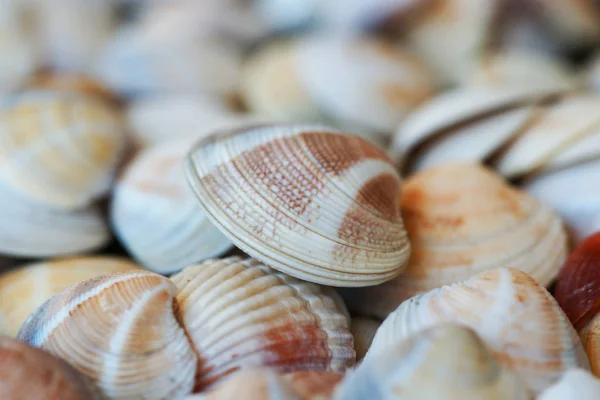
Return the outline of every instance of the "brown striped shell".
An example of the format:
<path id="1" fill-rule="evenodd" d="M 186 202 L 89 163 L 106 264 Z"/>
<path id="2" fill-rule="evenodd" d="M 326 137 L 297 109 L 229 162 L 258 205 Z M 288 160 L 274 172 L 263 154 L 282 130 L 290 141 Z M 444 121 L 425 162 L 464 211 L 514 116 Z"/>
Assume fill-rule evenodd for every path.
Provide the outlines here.
<path id="1" fill-rule="evenodd" d="M 87 377 L 80 373 L 64 361 L 46 352 L 27 345 L 26 343 L 13 339 L 0 336 L 0 399 L 5 400 L 47 400 L 51 399 L 70 400 L 101 400 L 105 399 L 101 392 Z"/>
<path id="2" fill-rule="evenodd" d="M 409 255 L 410 248 L 398 206 L 401 180 L 390 160 L 374 146 L 362 139 L 320 126 L 279 126 L 275 125 L 242 129 L 200 141 L 191 151 L 187 160 L 188 179 L 200 201 L 213 221 L 242 250 L 273 268 L 305 280 L 335 286 L 361 286 L 372 285 L 389 280 L 400 273 Z"/>

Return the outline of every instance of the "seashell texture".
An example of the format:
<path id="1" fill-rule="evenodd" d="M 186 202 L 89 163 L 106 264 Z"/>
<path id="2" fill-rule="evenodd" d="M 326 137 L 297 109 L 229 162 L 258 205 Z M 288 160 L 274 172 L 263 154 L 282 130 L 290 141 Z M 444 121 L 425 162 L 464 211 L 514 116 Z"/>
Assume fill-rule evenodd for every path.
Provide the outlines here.
<path id="1" fill-rule="evenodd" d="M 120 241 L 136 259 L 148 269 L 164 274 L 176 272 L 188 265 L 222 254 L 232 247 L 231 241 L 212 224 L 197 201 L 193 192 L 188 186 L 184 173 L 184 159 L 194 140 L 181 139 L 173 142 L 164 143 L 142 151 L 126 168 L 116 185 L 111 207 L 111 219 L 114 230 Z"/>
<path id="2" fill-rule="evenodd" d="M 401 181 L 390 160 L 378 149 L 366 141 L 325 127 L 304 125 L 292 126 L 275 125 L 242 129 L 211 137 L 199 142 L 189 153 L 186 168 L 189 182 L 212 221 L 243 251 L 274 268 L 304 280 L 335 286 L 364 286 L 377 284 L 390 279 L 400 273 L 409 255 L 410 249 L 398 207 Z"/>
<path id="3" fill-rule="evenodd" d="M 342 380 L 344 376 L 338 373 L 325 371 L 299 371 L 284 375 L 284 379 L 289 382 L 292 387 L 300 396 L 303 400 L 324 400 L 331 399 L 336 389 Z"/>
<path id="4" fill-rule="evenodd" d="M 351 317 L 351 332 L 354 338 L 354 342 L 357 358 L 357 362 L 362 360 L 368 351 L 377 330 L 381 324 L 381 321 L 375 319 L 360 317 Z"/>
<path id="5" fill-rule="evenodd" d="M 594 400 L 600 398 L 600 381 L 587 371 L 578 368 L 569 370 L 563 374 L 562 378 L 539 395 L 537 400 L 561 400 L 565 399 Z"/>
<path id="6" fill-rule="evenodd" d="M 16 336 L 22 324 L 33 311 L 54 295 L 74 284 L 101 275 L 139 268 L 135 264 L 125 259 L 109 257 L 77 257 L 75 258 L 58 259 L 26 265 L 0 275 L 0 334 L 12 336 Z"/>
<path id="7" fill-rule="evenodd" d="M 524 272 L 509 268 L 496 268 L 477 275 L 466 281 L 437 289 L 418 295 L 403 303 L 385 320 L 377 332 L 365 360 L 396 343 L 427 328 L 446 322 L 458 323 L 470 327 L 485 341 L 501 364 L 513 370 L 536 392 L 544 390 L 558 379 L 564 371 L 574 367 L 589 368 L 588 361 L 576 332 L 556 302 L 547 291 Z"/>
<path id="8" fill-rule="evenodd" d="M 101 400 L 105 398 L 97 387 L 68 364 L 44 351 L 31 347 L 20 341 L 0 336 L 0 397 L 4 400 L 45 400 L 50 399 L 73 400 Z"/>
<path id="9" fill-rule="evenodd" d="M 463 326 L 452 324 L 445 324 L 430 328 L 390 346 L 383 351 L 369 356 L 354 372 L 348 374 L 336 395 L 336 400 L 369 399 L 432 399 L 464 400 L 471 399 L 502 400 L 506 399 L 521 400 L 533 399 L 528 389 L 520 379 L 496 361 L 486 345 L 473 330 Z"/>
<path id="10" fill-rule="evenodd" d="M 498 267 L 510 267 L 525 271 L 542 286 L 548 286 L 555 278 L 567 255 L 567 236 L 560 219 L 553 211 L 518 189 L 511 187 L 493 172 L 475 164 L 447 164 L 415 174 L 406 181 L 401 196 L 401 209 L 411 243 L 412 252 L 406 269 L 401 275 L 381 285 L 358 289 L 349 289 L 343 292 L 350 309 L 363 315 L 374 315 L 383 319 L 404 301 L 418 294 L 449 284 L 463 281 L 478 273 Z"/>

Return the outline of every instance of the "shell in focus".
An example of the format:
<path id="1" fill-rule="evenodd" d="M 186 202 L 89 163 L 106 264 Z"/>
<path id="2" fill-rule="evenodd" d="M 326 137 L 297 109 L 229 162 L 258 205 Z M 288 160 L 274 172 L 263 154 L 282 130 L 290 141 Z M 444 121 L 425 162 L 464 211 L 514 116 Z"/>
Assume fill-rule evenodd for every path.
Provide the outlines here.
<path id="1" fill-rule="evenodd" d="M 528 400 L 533 398 L 524 383 L 515 375 L 496 361 L 486 345 L 473 330 L 460 325 L 448 324 L 433 327 L 392 345 L 380 353 L 371 355 L 352 373 L 343 381 L 336 398 L 340 400 L 365 399 L 408 399 L 487 400 Z"/>
<path id="2" fill-rule="evenodd" d="M 320 126 L 275 126 L 242 129 L 200 141 L 189 153 L 186 168 L 189 182 L 213 222 L 243 251 L 274 268 L 304 280 L 335 286 L 361 286 L 372 285 L 389 280 L 401 272 L 410 252 L 410 248 L 398 206 L 401 180 L 392 163 L 382 152 L 365 140 Z"/>
<path id="3" fill-rule="evenodd" d="M 43 400 L 50 399 L 73 400 L 101 400 L 105 398 L 97 387 L 87 378 L 81 374 L 64 361 L 59 359 L 44 351 L 37 349 L 17 340 L 0 336 L 0 397 L 4 400 Z"/>
<path id="4" fill-rule="evenodd" d="M 536 392 L 540 392 L 559 379 L 563 372 L 574 367 L 589 368 L 588 361 L 577 334 L 566 316 L 549 293 L 532 278 L 522 271 L 509 268 L 496 268 L 475 276 L 464 282 L 446 286 L 418 295 L 403 303 L 385 320 L 377 332 L 367 358 L 410 336 L 441 323 L 452 322 L 469 326 L 484 340 L 500 363 L 513 370 Z"/>
<path id="5" fill-rule="evenodd" d="M 106 257 L 81 257 L 77 258 L 58 259 L 26 265 L 19 268 L 0 275 L 0 334 L 15 336 L 28 316 L 52 296 L 72 285 L 96 276 L 138 268 L 135 264 L 125 259 Z"/>
<path id="6" fill-rule="evenodd" d="M 128 271 L 93 278 L 74 285 L 54 296 L 32 314 L 23 325 L 17 337 L 66 360 L 75 368 L 93 380 L 110 399 L 144 398 L 149 399 L 178 399 L 191 392 L 194 382 L 197 359 L 193 349 L 175 315 L 177 287 L 165 277 L 146 271 Z"/>
<path id="7" fill-rule="evenodd" d="M 185 178 L 183 161 L 194 140 L 181 139 L 173 142 L 160 144 L 143 151 L 128 165 L 116 184 L 111 207 L 111 219 L 116 235 L 131 254 L 148 269 L 164 274 L 176 272 L 188 265 L 222 254 L 232 247 L 231 241 L 218 230 L 210 221 L 196 199 Z"/>
<path id="8" fill-rule="evenodd" d="M 567 236 L 560 219 L 552 210 L 525 193 L 506 184 L 500 176 L 476 164 L 448 164 L 412 175 L 404 184 L 401 199 L 402 213 L 411 243 L 412 252 L 406 269 L 401 275 L 379 286 L 347 290 L 343 292 L 350 309 L 363 315 L 374 315 L 383 319 L 404 301 L 415 295 L 449 284 L 463 281 L 481 272 L 498 267 L 510 267 L 525 271 L 542 286 L 547 286 L 554 280 L 567 255 Z"/>
<path id="9" fill-rule="evenodd" d="M 564 373 L 560 380 L 541 393 L 537 400 L 562 400 L 566 399 L 593 400 L 600 398 L 600 380 L 589 373 L 588 371 L 580 369 L 571 369 Z"/>
<path id="10" fill-rule="evenodd" d="M 354 344 L 357 356 L 357 362 L 362 360 L 368 351 L 377 330 L 381 324 L 381 321 L 375 319 L 360 317 L 351 317 L 351 332 L 354 338 Z"/>
<path id="11" fill-rule="evenodd" d="M 252 259 L 243 260 L 237 256 L 221 260 L 209 260 L 202 264 L 189 267 L 171 278 L 180 290 L 177 298 L 183 323 L 199 357 L 195 392 L 208 387 L 229 374 L 249 368 L 267 366 L 282 372 L 292 372 L 302 370 L 316 370 L 341 372 L 354 365 L 355 357 L 348 319 L 344 313 L 343 304 L 332 289 L 304 282 L 275 271 Z"/>

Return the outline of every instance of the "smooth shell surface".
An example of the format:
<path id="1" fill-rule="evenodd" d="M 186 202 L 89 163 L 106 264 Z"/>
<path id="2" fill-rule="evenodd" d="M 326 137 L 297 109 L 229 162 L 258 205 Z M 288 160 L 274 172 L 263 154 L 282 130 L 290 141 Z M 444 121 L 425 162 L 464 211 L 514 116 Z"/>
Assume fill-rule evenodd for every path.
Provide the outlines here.
<path id="1" fill-rule="evenodd" d="M 125 259 L 106 257 L 81 257 L 77 258 L 57 259 L 39 263 L 30 264 L 8 272 L 0 276 L 0 334 L 16 336 L 21 326 L 28 316 L 52 296 L 72 285 L 96 276 L 138 268 L 137 265 Z"/>
<path id="2" fill-rule="evenodd" d="M 543 286 L 549 285 L 556 276 L 567 255 L 567 236 L 560 219 L 552 210 L 525 193 L 508 185 L 495 173 L 475 164 L 449 164 L 415 174 L 404 183 L 401 199 L 402 213 L 411 243 L 412 251 L 406 270 L 399 276 L 379 286 L 344 291 L 350 309 L 359 313 L 384 318 L 404 301 L 417 294 L 449 284 L 463 281 L 481 272 L 498 267 L 512 267 L 526 272 Z"/>
<path id="3" fill-rule="evenodd" d="M 275 271 L 254 260 L 242 260 L 238 256 L 221 260 L 210 260 L 200 265 L 188 267 L 171 279 L 181 291 L 177 297 L 183 322 L 199 357 L 195 392 L 201 390 L 225 376 L 242 369 L 265 366 L 274 368 L 280 372 L 290 372 L 302 370 L 319 370 L 341 372 L 354 365 L 355 355 L 347 317 L 344 313 L 343 304 L 331 289 L 304 282 Z"/>
<path id="4" fill-rule="evenodd" d="M 544 391 L 538 398 L 538 400 L 562 400 L 566 399 L 593 400 L 600 398 L 600 380 L 589 373 L 588 371 L 580 369 L 571 369 L 564 374 L 559 381 L 554 384 Z"/>
<path id="5" fill-rule="evenodd" d="M 197 201 L 193 192 L 188 186 L 184 172 L 184 159 L 194 140 L 181 139 L 176 141 L 157 145 L 139 153 L 117 181 L 111 207 L 111 221 L 117 236 L 132 255 L 148 269 L 165 274 L 176 272 L 186 266 L 222 254 L 232 246 L 231 241 L 218 230 L 210 221 Z"/>
<path id="6" fill-rule="evenodd" d="M 294 390 L 305 400 L 324 400 L 331 399 L 337 387 L 342 380 L 344 375 L 338 373 L 325 371 L 300 371 L 284 375 L 284 379 L 289 382 Z"/>
<path id="7" fill-rule="evenodd" d="M 448 324 L 430 328 L 391 346 L 379 353 L 369 355 L 355 371 L 349 374 L 342 384 L 336 399 L 344 400 L 359 399 L 418 399 L 477 400 L 481 399 L 492 400 L 525 400 L 533 399 L 524 383 L 511 372 L 496 361 L 486 345 L 471 329 L 460 325 Z"/>
<path id="8" fill-rule="evenodd" d="M 375 319 L 359 317 L 351 317 L 351 329 L 354 339 L 354 344 L 357 356 L 357 361 L 362 360 L 368 351 L 377 330 L 381 324 L 381 321 Z"/>
<path id="9" fill-rule="evenodd" d="M 364 286 L 385 282 L 400 273 L 408 257 L 410 250 L 398 206 L 401 181 L 390 160 L 374 146 L 362 139 L 320 126 L 266 126 L 244 129 L 201 141 L 192 150 L 187 160 L 188 179 L 200 201 L 215 224 L 243 251 L 277 269 L 304 280 L 336 286 Z"/>
<path id="10" fill-rule="evenodd" d="M 454 322 L 469 326 L 484 340 L 500 363 L 516 372 L 535 392 L 540 392 L 556 381 L 564 371 L 574 367 L 589 368 L 588 361 L 578 337 L 570 322 L 551 295 L 524 272 L 509 268 L 497 268 L 477 275 L 467 281 L 443 287 L 414 297 L 400 305 L 383 323 L 375 337 L 367 358 L 412 335 L 443 322 Z"/>

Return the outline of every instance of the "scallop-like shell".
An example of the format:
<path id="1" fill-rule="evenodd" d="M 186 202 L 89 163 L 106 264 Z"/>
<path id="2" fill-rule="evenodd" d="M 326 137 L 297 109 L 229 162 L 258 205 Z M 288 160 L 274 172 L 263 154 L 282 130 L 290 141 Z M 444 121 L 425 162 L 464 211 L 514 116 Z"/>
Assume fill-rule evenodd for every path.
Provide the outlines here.
<path id="1" fill-rule="evenodd" d="M 496 361 L 486 345 L 473 330 L 460 325 L 448 324 L 433 327 L 388 347 L 382 352 L 370 355 L 354 372 L 349 374 L 342 384 L 335 399 L 346 400 L 372 398 L 410 400 L 408 399 L 487 400 L 527 400 L 532 399 L 530 392 L 520 379 Z"/>
<path id="2" fill-rule="evenodd" d="M 511 187 L 493 172 L 475 164 L 449 164 L 418 173 L 407 180 L 402 191 L 401 206 L 412 249 L 411 257 L 404 272 L 392 280 L 378 286 L 344 291 L 350 309 L 359 313 L 384 318 L 404 301 L 415 295 L 449 284 L 463 281 L 481 272 L 498 267 L 512 267 L 526 272 L 543 286 L 549 285 L 556 276 L 567 255 L 567 236 L 560 218 L 549 208 L 520 190 Z"/>
<path id="3" fill-rule="evenodd" d="M 32 200 L 51 207 L 71 210 L 85 206 L 94 198 L 104 195 L 109 189 L 113 173 L 126 142 L 120 119 L 116 111 L 104 102 L 91 97 L 51 92 L 40 92 L 32 91 L 16 97 L 11 107 L 0 114 L 0 184 Z"/>
<path id="4" fill-rule="evenodd" d="M 537 400 L 563 400 L 567 399 L 588 400 L 597 400 L 600 396 L 600 380 L 585 370 L 579 369 L 571 369 L 564 374 L 559 381 L 554 384 L 541 393 Z"/>
<path id="5" fill-rule="evenodd" d="M 191 392 L 194 382 L 197 360 L 196 355 L 175 313 L 175 297 L 178 291 L 175 285 L 165 277 L 146 271 L 131 271 L 97 277 L 74 285 L 54 296 L 30 316 L 19 332 L 18 338 L 52 353 L 64 359 L 99 385 L 105 394 L 112 399 L 142 398 L 147 399 L 178 399 Z"/>
<path id="6" fill-rule="evenodd" d="M 218 230 L 210 221 L 196 199 L 185 178 L 183 161 L 193 142 L 193 140 L 181 139 L 173 142 L 164 143 L 148 149 L 138 154 L 117 181 L 111 207 L 111 219 L 116 235 L 132 255 L 148 269 L 164 274 L 176 272 L 186 266 L 222 254 L 232 247 L 231 241 Z"/>
<path id="7" fill-rule="evenodd" d="M 72 285 L 96 276 L 138 268 L 136 264 L 124 259 L 109 257 L 81 257 L 51 260 L 27 265 L 0 275 L 0 334 L 15 336 L 28 316 L 52 296 Z"/>
<path id="8" fill-rule="evenodd" d="M 106 399 L 97 387 L 85 377 L 64 361 L 15 339 L 0 336 L 0 397 L 4 400 L 45 400 L 50 399 L 73 400 L 101 400 Z"/>
<path id="9" fill-rule="evenodd" d="M 500 362 L 514 371 L 537 393 L 552 385 L 567 369 L 578 367 L 589 368 L 588 360 L 575 330 L 556 302 L 546 290 L 525 273 L 519 270 L 501 267 L 479 274 L 464 282 L 442 287 L 414 297 L 400 305 L 383 323 L 377 332 L 367 358 L 410 336 L 443 322 L 453 322 L 467 325 L 480 335 Z"/>
<path id="10" fill-rule="evenodd" d="M 354 342 L 357 358 L 357 362 L 362 360 L 368 351 L 370 347 L 377 330 L 381 324 L 381 321 L 375 319 L 360 317 L 353 317 L 351 319 L 351 332 L 354 338 Z"/>
<path id="11" fill-rule="evenodd" d="M 189 267 L 171 278 L 181 291 L 177 297 L 183 322 L 200 358 L 197 372 L 196 391 L 209 386 L 221 378 L 238 370 L 269 365 L 281 372 L 291 372 L 301 370 L 320 370 L 341 372 L 355 364 L 355 354 L 347 318 L 342 311 L 344 305 L 332 290 L 299 280 L 274 271 L 254 260 L 233 257 L 223 260 L 210 260 L 200 265 Z"/>
<path id="12" fill-rule="evenodd" d="M 410 249 L 398 207 L 401 181 L 390 160 L 379 149 L 364 140 L 322 126 L 267 126 L 244 129 L 201 141 L 191 151 L 187 161 L 188 178 L 200 201 L 215 224 L 242 250 L 276 269 L 305 280 L 335 286 L 364 286 L 377 284 L 390 279 L 400 273 L 408 257 Z"/>

